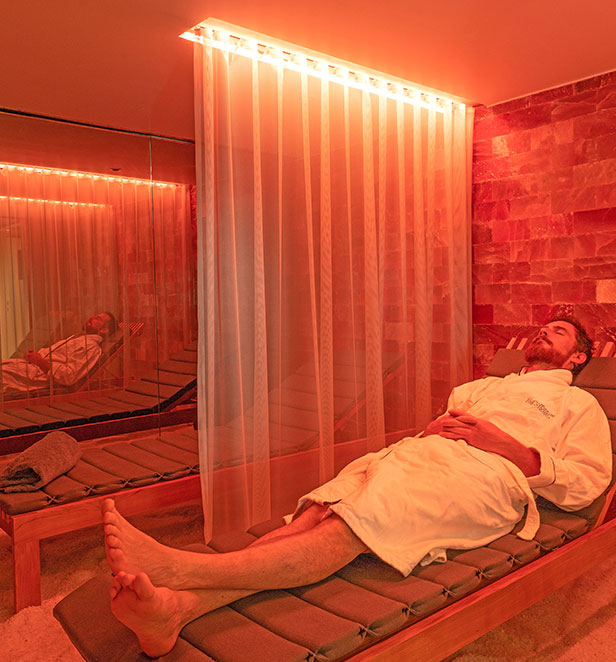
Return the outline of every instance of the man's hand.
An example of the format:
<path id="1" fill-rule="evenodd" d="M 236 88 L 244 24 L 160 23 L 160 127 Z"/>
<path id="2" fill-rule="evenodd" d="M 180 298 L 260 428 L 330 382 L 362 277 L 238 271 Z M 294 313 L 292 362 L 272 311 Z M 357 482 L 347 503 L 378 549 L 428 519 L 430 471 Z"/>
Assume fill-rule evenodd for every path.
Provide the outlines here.
<path id="1" fill-rule="evenodd" d="M 455 420 L 450 414 L 446 413 L 434 420 L 429 423 L 426 427 L 421 436 L 423 437 L 432 435 L 448 436 L 443 433 L 445 423 L 451 420 Z"/>
<path id="2" fill-rule="evenodd" d="M 482 450 L 497 453 L 516 464 L 526 476 L 538 475 L 540 471 L 540 457 L 537 451 L 522 444 L 513 437 L 488 421 L 469 414 L 461 410 L 453 409 L 446 414 L 428 425 L 423 436 L 433 433 L 452 440 L 462 439 L 472 446 Z"/>
<path id="3" fill-rule="evenodd" d="M 48 373 L 50 369 L 50 363 L 45 358 L 41 356 L 39 352 L 32 350 L 28 350 L 25 356 L 25 360 L 39 367 L 43 372 Z"/>

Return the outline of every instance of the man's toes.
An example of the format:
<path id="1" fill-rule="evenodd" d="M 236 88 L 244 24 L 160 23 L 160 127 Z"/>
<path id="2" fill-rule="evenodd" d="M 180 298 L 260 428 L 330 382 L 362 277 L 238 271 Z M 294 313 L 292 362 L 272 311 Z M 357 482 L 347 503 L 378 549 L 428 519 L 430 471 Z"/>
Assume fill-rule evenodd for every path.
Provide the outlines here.
<path id="1" fill-rule="evenodd" d="M 109 512 L 115 511 L 115 503 L 113 499 L 109 498 L 108 498 L 103 501 L 101 506 L 101 510 L 103 514 Z"/>
<path id="2" fill-rule="evenodd" d="M 103 529 L 105 534 L 107 535 L 111 535 L 118 536 L 120 532 L 119 531 L 119 530 L 115 524 L 109 523 L 105 523 Z"/>
<path id="3" fill-rule="evenodd" d="M 125 571 L 120 571 L 117 575 L 118 580 L 123 588 L 133 589 L 134 579 L 135 581 L 135 576 L 129 573 L 123 572 Z"/>
<path id="4" fill-rule="evenodd" d="M 113 548 L 108 548 L 107 553 L 109 562 L 115 565 L 120 565 L 124 563 L 125 559 L 124 553 L 121 549 Z"/>
<path id="5" fill-rule="evenodd" d="M 156 590 L 148 575 L 142 572 L 140 572 L 134 577 L 133 588 L 139 598 L 143 600 L 151 599 L 154 595 Z"/>
<path id="6" fill-rule="evenodd" d="M 116 509 L 111 510 L 103 511 L 102 515 L 103 523 L 106 524 L 113 524 L 117 525 L 119 520 L 120 516 Z"/>
<path id="7" fill-rule="evenodd" d="M 105 540 L 106 546 L 110 548 L 118 549 L 121 548 L 121 539 L 114 535 L 106 535 Z"/>

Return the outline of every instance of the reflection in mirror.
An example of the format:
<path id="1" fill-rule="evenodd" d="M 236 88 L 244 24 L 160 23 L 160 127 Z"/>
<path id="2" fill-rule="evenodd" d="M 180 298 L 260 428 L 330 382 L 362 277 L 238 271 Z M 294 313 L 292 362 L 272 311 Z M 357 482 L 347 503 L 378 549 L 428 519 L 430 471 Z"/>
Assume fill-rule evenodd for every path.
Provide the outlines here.
<path id="1" fill-rule="evenodd" d="M 0 318 L 1 396 L 3 407 L 20 400 L 119 388 L 157 366 L 157 357 L 169 356 L 190 342 L 196 335 L 194 256 L 192 247 L 189 190 L 182 184 L 20 164 L 0 163 L 0 292 L 4 306 Z"/>

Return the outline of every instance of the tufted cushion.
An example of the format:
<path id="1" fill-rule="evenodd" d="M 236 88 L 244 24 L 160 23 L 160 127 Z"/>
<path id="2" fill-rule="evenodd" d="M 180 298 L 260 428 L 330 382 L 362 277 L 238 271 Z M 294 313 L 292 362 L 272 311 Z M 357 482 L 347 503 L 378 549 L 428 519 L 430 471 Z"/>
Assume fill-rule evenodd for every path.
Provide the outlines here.
<path id="1" fill-rule="evenodd" d="M 80 459 L 70 471 L 54 480 L 42 489 L 34 492 L 10 494 L 0 493 L 0 508 L 8 515 L 16 515 L 50 506 L 69 503 L 91 496 L 97 496 L 199 473 L 197 431 L 189 430 L 181 433 L 170 433 L 158 439 L 138 440 L 128 443 L 110 443 L 104 446 L 84 450 Z"/>

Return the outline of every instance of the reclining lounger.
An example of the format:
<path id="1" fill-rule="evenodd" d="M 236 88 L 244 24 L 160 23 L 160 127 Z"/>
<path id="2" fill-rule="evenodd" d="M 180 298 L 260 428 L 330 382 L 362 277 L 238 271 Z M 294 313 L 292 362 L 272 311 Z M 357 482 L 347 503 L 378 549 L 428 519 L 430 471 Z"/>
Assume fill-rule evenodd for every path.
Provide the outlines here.
<path id="1" fill-rule="evenodd" d="M 20 451 L 54 429 L 63 429 L 79 440 L 123 432 L 120 421 L 127 418 L 153 415 L 181 404 L 194 395 L 197 381 L 197 356 L 196 341 L 161 364 L 158 370 L 154 369 L 122 390 L 107 392 L 103 395 L 74 397 L 69 400 L 55 400 L 49 404 L 32 404 L 26 407 L 12 408 L 0 412 L 0 455 Z"/>
<path id="2" fill-rule="evenodd" d="M 447 563 L 416 568 L 407 579 L 368 553 L 361 556 L 334 575 L 316 584 L 287 590 L 264 591 L 202 616 L 185 627 L 174 649 L 160 660 L 243 662 L 262 659 L 283 662 L 306 660 L 416 660 L 437 662 L 581 574 L 613 550 L 616 543 L 616 519 L 600 526 L 614 491 L 612 485 L 606 493 L 585 510 L 568 514 L 546 502 L 539 502 L 542 523 L 533 541 L 524 541 L 509 533 L 484 547 L 463 551 L 449 551 Z M 114 619 L 108 606 L 109 577 L 95 577 L 59 602 L 53 611 L 86 661 L 120 659 L 127 662 L 147 659 L 139 650 L 135 636 Z M 591 391 L 600 400 L 611 422 L 613 447 L 616 427 L 616 360 L 597 358 L 577 377 L 576 384 Z M 242 534 L 214 539 L 209 546 L 190 546 L 192 550 L 210 553 L 240 548 L 275 525 L 267 523 Z M 522 353 L 515 350 L 500 350 L 488 372 L 502 377 L 522 365 Z"/>
<path id="3" fill-rule="evenodd" d="M 101 347 L 101 355 L 95 365 L 79 381 L 65 387 L 59 384 L 53 384 L 53 394 L 57 395 L 80 391 L 96 379 L 99 374 L 103 373 L 106 367 L 121 350 L 124 344 L 125 339 L 129 341 L 134 337 L 140 334 L 145 326 L 144 322 L 120 322 L 116 331 L 110 336 L 104 338 Z M 33 399 L 37 400 L 51 395 L 50 386 L 38 387 L 25 392 L 15 391 L 4 395 L 4 401 L 13 404 L 27 406 Z M 13 358 L 20 358 L 25 353 L 22 351 L 14 353 Z"/>

